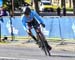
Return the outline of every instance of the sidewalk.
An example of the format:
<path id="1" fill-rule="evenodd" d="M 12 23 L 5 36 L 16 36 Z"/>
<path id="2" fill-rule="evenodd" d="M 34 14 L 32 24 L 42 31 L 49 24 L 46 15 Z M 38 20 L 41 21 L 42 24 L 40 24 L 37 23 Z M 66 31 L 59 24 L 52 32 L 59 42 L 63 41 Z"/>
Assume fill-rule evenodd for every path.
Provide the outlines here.
<path id="1" fill-rule="evenodd" d="M 27 40 L 29 41 L 25 40 L 13 40 L 15 41 L 11 41 L 4 43 L 0 43 L 0 46 L 14 46 L 23 47 L 36 48 L 36 47 L 39 48 L 37 44 L 34 44 L 36 43 L 32 40 Z M 62 43 L 60 42 L 48 42 L 50 46 L 51 45 L 52 46 L 52 50 L 61 51 L 61 50 L 64 51 L 69 51 L 74 52 L 75 50 L 75 42 L 67 42 L 65 41 L 63 45 L 59 43 Z"/>

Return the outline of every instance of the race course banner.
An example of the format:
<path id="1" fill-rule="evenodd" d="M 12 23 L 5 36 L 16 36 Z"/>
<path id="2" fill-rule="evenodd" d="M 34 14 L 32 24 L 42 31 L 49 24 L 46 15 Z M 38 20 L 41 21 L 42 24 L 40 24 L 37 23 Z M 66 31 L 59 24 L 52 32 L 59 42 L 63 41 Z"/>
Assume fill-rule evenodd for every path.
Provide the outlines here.
<path id="1" fill-rule="evenodd" d="M 57 38 L 69 38 L 67 39 L 71 38 L 75 38 L 75 17 L 43 17 L 43 20 L 46 26 L 47 27 L 43 28 L 41 27 L 42 32 L 43 32 L 46 37 Z M 25 31 L 23 27 L 23 26 L 22 22 L 20 18 L 22 18 L 20 16 L 16 16 L 13 18 L 12 19 L 13 35 L 14 34 L 16 36 L 28 36 L 28 35 Z M 10 36 L 11 34 L 11 29 L 10 22 L 10 18 L 8 17 L 3 17 L 3 21 L 5 22 L 1 23 L 1 35 L 4 36 Z M 33 28 L 32 31 L 35 36 L 35 32 Z"/>

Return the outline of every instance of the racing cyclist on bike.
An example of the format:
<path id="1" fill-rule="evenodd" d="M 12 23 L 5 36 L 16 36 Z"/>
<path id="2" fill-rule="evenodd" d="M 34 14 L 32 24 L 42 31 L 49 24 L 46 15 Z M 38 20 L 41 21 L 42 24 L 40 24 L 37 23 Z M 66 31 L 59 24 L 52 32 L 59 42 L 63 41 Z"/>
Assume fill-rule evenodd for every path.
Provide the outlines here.
<path id="1" fill-rule="evenodd" d="M 32 10 L 28 7 L 26 7 L 24 13 L 21 17 L 22 23 L 25 30 L 28 34 L 30 36 L 35 40 L 38 45 L 39 43 L 36 37 L 32 34 L 31 30 L 33 27 L 36 32 L 38 31 L 39 33 L 41 31 L 40 27 L 40 23 L 44 28 L 45 26 L 45 25 L 42 20 L 40 16 L 34 11 Z M 49 46 L 49 45 L 46 40 L 45 42 L 49 50 L 51 50 L 51 46 Z"/>

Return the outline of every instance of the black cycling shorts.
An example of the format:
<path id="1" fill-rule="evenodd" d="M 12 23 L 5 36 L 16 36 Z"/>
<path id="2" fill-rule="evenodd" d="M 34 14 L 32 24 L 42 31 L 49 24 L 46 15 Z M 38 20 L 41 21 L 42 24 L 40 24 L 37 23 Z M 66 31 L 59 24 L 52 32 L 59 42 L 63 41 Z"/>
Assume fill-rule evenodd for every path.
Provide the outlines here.
<path id="1" fill-rule="evenodd" d="M 37 21 L 37 19 L 36 21 L 34 17 L 33 20 L 31 22 L 27 22 L 29 28 L 33 28 L 32 27 L 35 29 L 37 29 L 39 26 L 40 25 Z"/>

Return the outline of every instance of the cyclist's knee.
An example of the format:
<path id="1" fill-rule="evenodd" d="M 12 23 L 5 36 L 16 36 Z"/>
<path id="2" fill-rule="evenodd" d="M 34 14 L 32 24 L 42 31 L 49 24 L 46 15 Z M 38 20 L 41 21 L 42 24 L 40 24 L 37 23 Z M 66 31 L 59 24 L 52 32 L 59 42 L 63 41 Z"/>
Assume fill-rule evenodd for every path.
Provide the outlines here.
<path id="1" fill-rule="evenodd" d="M 38 29 L 35 31 L 38 33 L 42 32 Z"/>

